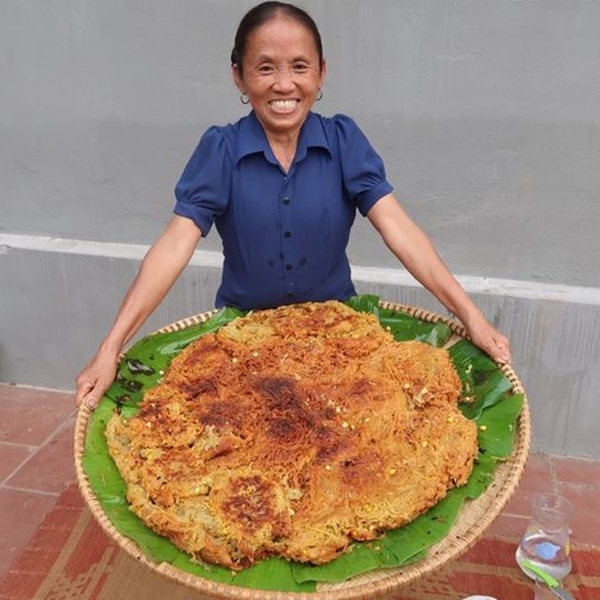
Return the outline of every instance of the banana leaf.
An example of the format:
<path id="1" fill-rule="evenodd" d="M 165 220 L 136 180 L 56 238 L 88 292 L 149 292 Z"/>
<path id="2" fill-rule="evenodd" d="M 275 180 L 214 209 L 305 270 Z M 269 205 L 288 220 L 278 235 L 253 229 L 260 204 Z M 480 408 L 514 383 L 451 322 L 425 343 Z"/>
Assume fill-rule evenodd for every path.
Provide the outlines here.
<path id="1" fill-rule="evenodd" d="M 468 419 L 477 420 L 481 415 L 483 410 L 496 404 L 510 393 L 512 385 L 492 360 L 481 350 L 463 338 L 449 348 L 449 354 L 461 378 L 463 386 L 463 397 L 469 401 L 469 406 L 463 406 L 463 413 Z"/>
<path id="2" fill-rule="evenodd" d="M 121 406 L 135 407 L 142 400 L 144 391 L 150 387 L 154 386 L 168 367 L 172 359 L 188 345 L 202 335 L 215 331 L 232 320 L 244 314 L 235 308 L 228 307 L 218 312 L 207 321 L 174 331 L 160 332 L 146 336 L 136 343 L 125 355 L 120 363 L 115 380 L 104 396 Z"/>
<path id="3" fill-rule="evenodd" d="M 148 557 L 156 561 L 169 563 L 181 570 L 217 582 L 263 590 L 289 592 L 314 592 L 318 582 L 338 582 L 372 570 L 407 565 L 424 557 L 429 547 L 446 536 L 457 519 L 464 501 L 479 497 L 493 481 L 496 462 L 509 456 L 513 448 L 517 419 L 524 401 L 523 394 L 510 395 L 511 383 L 489 358 L 465 339 L 450 347 L 449 352 L 463 384 L 463 393 L 470 400 L 459 405 L 464 414 L 479 423 L 478 440 L 480 449 L 472 474 L 465 486 L 451 490 L 443 500 L 409 524 L 389 532 L 380 540 L 353 544 L 350 551 L 325 565 L 316 566 L 290 562 L 280 558 L 268 559 L 238 573 L 215 565 L 198 564 L 168 541 L 147 528 L 129 509 L 126 499 L 126 486 L 108 453 L 105 435 L 106 424 L 116 409 L 127 417 L 135 413 L 145 390 L 156 384 L 175 356 L 199 336 L 214 331 L 244 313 L 229 307 L 218 312 L 206 322 L 179 330 L 150 335 L 137 342 L 123 357 L 115 381 L 91 416 L 82 463 L 92 489 L 110 521 L 120 533 L 133 539 Z M 452 337 L 451 329 L 444 323 L 429 323 L 392 309 L 382 309 L 376 296 L 360 296 L 349 299 L 346 303 L 357 311 L 375 313 L 383 327 L 388 328 L 398 341 L 415 339 L 441 347 Z"/>
<path id="4" fill-rule="evenodd" d="M 400 310 L 384 309 L 379 306 L 379 297 L 370 295 L 364 295 L 351 298 L 345 303 L 359 312 L 365 312 L 374 314 L 384 328 L 391 332 L 397 341 L 404 341 L 415 340 L 430 344 L 435 347 L 443 347 L 452 336 L 452 330 L 447 324 L 440 322 L 436 324 L 417 319 Z"/>

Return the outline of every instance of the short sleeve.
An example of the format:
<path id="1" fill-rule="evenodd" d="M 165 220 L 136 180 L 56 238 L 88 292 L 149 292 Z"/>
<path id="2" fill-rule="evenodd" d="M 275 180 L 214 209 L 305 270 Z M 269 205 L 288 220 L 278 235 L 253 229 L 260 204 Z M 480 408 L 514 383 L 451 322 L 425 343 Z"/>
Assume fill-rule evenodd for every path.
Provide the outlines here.
<path id="1" fill-rule="evenodd" d="M 346 191 L 353 200 L 361 214 L 365 216 L 375 203 L 384 196 L 391 192 L 393 188 L 387 180 L 383 161 L 355 122 L 349 117 L 337 114 L 333 117 L 336 127 L 336 131 L 339 148 L 343 180 Z"/>
<path id="2" fill-rule="evenodd" d="M 173 212 L 177 215 L 192 219 L 202 232 L 203 237 L 207 236 L 216 218 L 226 210 L 229 196 L 231 166 L 232 162 L 224 130 L 220 127 L 211 127 L 202 136 L 198 145 L 188 162 L 175 188 L 176 205 Z"/>

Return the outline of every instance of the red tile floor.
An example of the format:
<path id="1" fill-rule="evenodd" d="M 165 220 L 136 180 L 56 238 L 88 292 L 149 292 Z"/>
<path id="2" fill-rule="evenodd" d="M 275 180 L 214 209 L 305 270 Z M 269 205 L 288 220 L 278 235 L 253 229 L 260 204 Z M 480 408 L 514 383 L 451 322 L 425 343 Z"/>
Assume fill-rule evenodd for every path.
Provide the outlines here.
<path id="1" fill-rule="evenodd" d="M 0 547 L 0 578 L 9 571 L 11 563 L 32 537 L 46 514 L 53 506 L 66 483 L 75 480 L 72 453 L 73 429 L 76 413 L 71 393 L 23 387 L 0 383 L 0 521 L 2 536 Z M 600 492 L 600 461 L 561 457 L 531 453 L 523 478 L 515 494 L 499 518 L 495 521 L 490 532 L 511 538 L 518 538 L 526 526 L 531 495 L 538 491 L 556 491 L 566 496 L 574 502 L 576 508 L 572 523 L 573 539 L 578 543 L 600 546 L 600 522 L 597 505 Z"/>

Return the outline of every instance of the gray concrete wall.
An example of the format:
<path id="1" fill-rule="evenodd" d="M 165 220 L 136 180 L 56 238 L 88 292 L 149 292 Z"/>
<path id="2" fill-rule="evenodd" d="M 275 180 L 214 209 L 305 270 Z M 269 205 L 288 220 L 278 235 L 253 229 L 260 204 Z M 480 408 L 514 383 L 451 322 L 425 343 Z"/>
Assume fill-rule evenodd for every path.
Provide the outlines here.
<path id="1" fill-rule="evenodd" d="M 597 403 L 600 266 L 597 230 L 600 220 L 600 3 L 587 0 L 372 0 L 308 0 L 302 3 L 321 25 L 329 71 L 319 112 L 350 114 L 358 121 L 385 159 L 389 177 L 404 205 L 431 236 L 451 269 L 471 283 L 491 277 L 498 285 L 471 288 L 487 314 L 510 334 L 515 348 L 515 367 L 524 380 L 534 409 L 535 442 L 541 450 L 600 457 L 596 425 L 600 411 Z M 173 186 L 202 131 L 210 124 L 230 122 L 245 113 L 229 75 L 228 58 L 237 21 L 252 2 L 184 0 L 77 1 L 0 2 L 0 380 L 67 389 L 105 331 L 137 265 L 137 256 L 158 234 L 170 216 Z M 362 291 L 379 291 L 383 297 L 427 304 L 431 299 L 396 274 L 402 273 L 367 223 L 357 223 L 349 252 L 354 266 L 367 268 L 358 284 Z M 192 265 L 148 326 L 148 330 L 211 307 L 218 274 L 212 254 Z M 138 244 L 132 253 L 113 253 L 113 244 Z M 212 234 L 200 248 L 217 252 L 220 241 Z M 49 247 L 46 237 L 68 240 Z"/>

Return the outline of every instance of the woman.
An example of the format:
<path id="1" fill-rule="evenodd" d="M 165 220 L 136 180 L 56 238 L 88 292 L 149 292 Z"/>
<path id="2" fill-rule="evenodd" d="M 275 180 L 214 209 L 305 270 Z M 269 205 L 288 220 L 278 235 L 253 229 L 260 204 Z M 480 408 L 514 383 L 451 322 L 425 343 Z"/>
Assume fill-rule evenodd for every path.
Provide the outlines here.
<path id="1" fill-rule="evenodd" d="M 509 341 L 489 324 L 440 259 L 430 240 L 402 209 L 386 179 L 383 163 L 354 122 L 341 114 L 328 119 L 310 111 L 321 95 L 327 69 L 319 31 L 310 16 L 295 6 L 279 2 L 264 2 L 249 11 L 239 25 L 232 54 L 232 74 L 243 103 L 253 107 L 248 116 L 227 127 L 211 127 L 203 136 L 177 184 L 175 214 L 161 236 L 149 250 L 109 332 L 95 356 L 77 378 L 76 402 L 94 408 L 115 377 L 119 353 L 165 296 L 190 259 L 198 243 L 215 223 L 223 242 L 224 256 L 223 275 L 216 301 L 217 307 L 232 305 L 242 309 L 271 307 L 286 303 L 332 299 L 344 300 L 355 294 L 345 251 L 356 208 L 371 221 L 389 248 L 418 281 L 462 322 L 474 343 L 499 362 L 510 361 Z"/>

